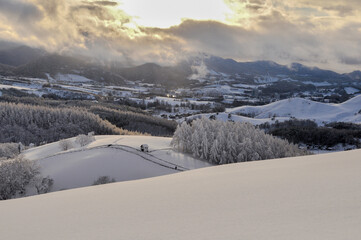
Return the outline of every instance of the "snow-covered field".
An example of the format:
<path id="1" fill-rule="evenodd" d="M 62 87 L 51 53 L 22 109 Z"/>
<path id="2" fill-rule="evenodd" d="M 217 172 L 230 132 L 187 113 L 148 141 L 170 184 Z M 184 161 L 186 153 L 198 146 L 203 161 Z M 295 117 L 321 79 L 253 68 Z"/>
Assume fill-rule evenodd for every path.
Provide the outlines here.
<path id="1" fill-rule="evenodd" d="M 360 92 L 360 90 L 353 87 L 345 87 L 344 90 L 345 90 L 347 94 L 354 94 Z"/>
<path id="2" fill-rule="evenodd" d="M 305 81 L 301 82 L 304 84 L 311 84 L 317 87 L 323 87 L 331 86 L 334 85 L 330 83 L 325 81 L 323 82 L 306 81 Z"/>
<path id="3" fill-rule="evenodd" d="M 55 76 L 55 80 L 57 81 L 68 82 L 73 82 L 71 83 L 78 82 L 90 82 L 94 81 L 83 76 L 74 74 L 58 74 Z M 49 73 L 48 76 L 49 80 L 53 80 L 54 82 L 54 79 L 50 77 Z"/>
<path id="4" fill-rule="evenodd" d="M 149 103 L 153 103 L 156 101 L 166 103 L 174 107 L 175 105 L 181 106 L 181 104 L 186 104 L 188 103 L 198 105 L 208 105 L 206 104 L 212 105 L 213 103 L 214 102 L 206 101 L 196 101 L 198 100 L 187 98 L 189 99 L 179 99 L 167 97 L 160 97 L 158 96 L 152 99 L 146 99 L 144 102 L 148 104 Z M 142 100 L 140 99 L 133 99 L 139 102 L 142 102 Z"/>
<path id="5" fill-rule="evenodd" d="M 178 240 L 182 239 L 233 240 L 245 239 L 249 240 L 258 239 L 284 240 L 325 239 L 329 240 L 350 239 L 358 239 L 361 235 L 361 179 L 360 175 L 361 163 L 360 159 L 361 149 L 347 152 L 235 164 L 206 168 L 159 177 L 70 190 L 19 199 L 0 202 L 0 230 L 2 239 L 54 239 L 143 239 L 152 240 L 167 239 Z"/>
<path id="6" fill-rule="evenodd" d="M 53 191 L 89 186 L 101 176 L 108 176 L 118 181 L 125 181 L 158 176 L 175 173 L 186 170 L 210 166 L 211 164 L 174 151 L 170 147 L 171 138 L 140 136 L 121 136 L 97 136 L 95 141 L 82 148 L 76 143 L 74 138 L 69 139 L 76 148 L 65 151 L 61 150 L 59 142 L 53 143 L 27 150 L 23 155 L 28 159 L 36 161 L 41 168 L 41 172 L 44 177 L 48 176 L 54 180 Z M 141 144 L 149 144 L 149 153 L 140 152 L 139 148 Z M 35 193 L 30 190 L 29 193 L 31 195 Z"/>
<path id="7" fill-rule="evenodd" d="M 0 89 L 10 89 L 25 90 L 33 90 L 31 89 L 26 87 L 22 87 L 13 85 L 8 85 L 0 84 Z"/>
<path id="8" fill-rule="evenodd" d="M 62 88 L 71 90 L 78 91 L 86 93 L 95 94 L 99 94 L 100 92 L 99 90 L 95 90 L 89 89 L 82 87 L 69 86 L 65 85 L 57 85 L 60 86 Z"/>

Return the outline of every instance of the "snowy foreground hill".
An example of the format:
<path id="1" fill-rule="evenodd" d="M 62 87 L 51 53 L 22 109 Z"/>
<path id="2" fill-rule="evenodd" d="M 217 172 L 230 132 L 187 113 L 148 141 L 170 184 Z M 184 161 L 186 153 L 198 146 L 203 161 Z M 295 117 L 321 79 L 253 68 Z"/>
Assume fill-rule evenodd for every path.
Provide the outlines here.
<path id="1" fill-rule="evenodd" d="M 159 177 L 76 189 L 37 196 L 0 202 L 0 230 L 2 239 L 88 239 L 146 239 L 150 240 L 171 239 L 220 239 L 235 240 L 270 239 L 281 240 L 358 239 L 361 235 L 361 179 L 360 175 L 361 163 L 361 150 L 346 152 L 264 161 L 242 163 L 205 168 Z"/>
<path id="2" fill-rule="evenodd" d="M 25 158 L 36 161 L 40 167 L 41 174 L 45 177 L 48 176 L 54 180 L 52 191 L 62 190 L 88 186 L 92 185 L 99 177 L 106 176 L 117 181 L 125 181 L 152 177 L 175 173 L 182 171 L 203 167 L 211 166 L 211 164 L 174 151 L 170 147 L 171 138 L 140 136 L 111 135 L 109 136 L 97 136 L 95 141 L 84 147 L 77 146 L 74 138 L 68 140 L 76 147 L 66 151 L 62 151 L 59 142 L 49 144 L 27 150 L 24 154 Z M 141 152 L 139 148 L 141 144 L 149 144 L 149 153 Z M 35 194 L 35 188 L 27 190 L 29 195 Z"/>
<path id="3" fill-rule="evenodd" d="M 300 98 L 292 98 L 283 100 L 260 106 L 245 106 L 227 109 L 226 113 L 220 113 L 215 117 L 220 120 L 231 120 L 241 122 L 249 122 L 255 125 L 258 125 L 267 122 L 283 121 L 288 120 L 292 117 L 299 119 L 307 119 L 312 120 L 321 125 L 324 123 L 337 122 L 344 122 L 361 123 L 361 95 L 359 95 L 341 104 L 332 104 L 322 103 Z M 203 116 L 209 117 L 213 114 L 205 114 Z M 232 116 L 229 118 L 229 113 Z M 254 117 L 247 117 L 252 116 Z"/>

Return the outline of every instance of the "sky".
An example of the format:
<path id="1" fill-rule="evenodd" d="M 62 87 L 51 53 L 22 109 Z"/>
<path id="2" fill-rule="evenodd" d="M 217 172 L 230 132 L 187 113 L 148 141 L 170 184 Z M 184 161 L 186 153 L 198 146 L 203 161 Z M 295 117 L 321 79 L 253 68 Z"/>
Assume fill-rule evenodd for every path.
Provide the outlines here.
<path id="1" fill-rule="evenodd" d="M 179 0 L 118 0 L 104 1 L 82 0 L 0 0 L 0 40 L 20 42 L 35 47 L 42 47 L 49 51 L 65 54 L 80 54 L 107 61 L 119 61 L 129 65 L 153 62 L 165 65 L 173 64 L 188 57 L 202 53 L 243 61 L 269 60 L 284 64 L 295 62 L 341 72 L 348 72 L 361 69 L 361 1 L 357 0 L 342 1 L 338 0 Z"/>

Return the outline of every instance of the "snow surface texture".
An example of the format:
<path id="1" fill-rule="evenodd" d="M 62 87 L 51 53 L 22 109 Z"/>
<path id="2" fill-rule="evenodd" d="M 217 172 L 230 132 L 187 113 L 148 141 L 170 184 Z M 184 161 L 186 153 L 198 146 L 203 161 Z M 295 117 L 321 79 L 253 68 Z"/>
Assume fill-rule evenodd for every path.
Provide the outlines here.
<path id="1" fill-rule="evenodd" d="M 118 181 L 125 181 L 158 176 L 175 173 L 186 170 L 210 166 L 211 164 L 174 151 L 170 147 L 171 138 L 152 137 L 144 136 L 124 136 L 115 135 L 111 136 L 95 136 L 97 140 L 82 148 L 75 142 L 75 138 L 69 139 L 75 148 L 66 151 L 62 151 L 58 142 L 53 143 L 27 150 L 24 155 L 27 159 L 36 160 L 41 168 L 41 172 L 43 176 L 48 176 L 54 180 L 53 191 L 83 187 L 92 185 L 95 180 L 102 176 L 108 176 Z M 140 144 L 148 144 L 150 148 L 148 153 L 144 153 L 139 150 Z M 33 195 L 36 193 L 29 188 L 28 194 Z"/>
<path id="2" fill-rule="evenodd" d="M 361 235 L 361 179 L 360 175 L 361 163 L 361 150 L 302 157 L 234 164 L 201 169 L 160 177 L 64 191 L 32 197 L 0 202 L 0 226 L 1 238 L 14 240 L 21 239 L 100 239 L 140 239 L 155 240 L 166 239 L 179 240 L 184 239 L 231 240 L 248 239 L 246 240 L 261 239 L 281 240 L 358 239 Z"/>
<path id="3" fill-rule="evenodd" d="M 227 113 L 236 114 L 254 114 L 255 118 L 232 116 L 232 120 L 239 121 L 248 121 L 254 124 L 259 124 L 267 121 L 270 122 L 273 116 L 277 117 L 272 121 L 278 120 L 283 121 L 292 117 L 299 119 L 308 119 L 316 121 L 319 125 L 325 122 L 346 122 L 361 123 L 361 115 L 359 112 L 361 109 L 361 95 L 359 95 L 341 104 L 329 104 L 316 102 L 300 98 L 293 98 L 279 101 L 262 106 L 244 106 L 231 109 L 227 109 Z M 220 116 L 220 119 L 224 118 L 226 116 Z"/>

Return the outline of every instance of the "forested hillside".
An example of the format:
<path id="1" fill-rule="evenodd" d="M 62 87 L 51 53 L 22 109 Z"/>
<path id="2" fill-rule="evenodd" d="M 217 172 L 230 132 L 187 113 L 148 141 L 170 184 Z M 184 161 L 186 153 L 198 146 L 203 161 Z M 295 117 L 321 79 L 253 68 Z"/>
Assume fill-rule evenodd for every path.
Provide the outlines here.
<path id="1" fill-rule="evenodd" d="M 157 117 L 152 116 L 139 109 L 119 104 L 102 101 L 98 102 L 74 100 L 58 100 L 35 97 L 17 97 L 4 95 L 0 97 L 0 102 L 22 103 L 23 104 L 37 105 L 54 108 L 61 108 L 59 109 L 75 107 L 84 111 L 96 114 L 101 118 L 108 121 L 114 125 L 125 130 L 134 131 L 147 134 L 150 134 L 154 136 L 172 136 L 177 126 L 177 122 L 167 120 Z"/>
<path id="2" fill-rule="evenodd" d="M 27 144 L 33 143 L 38 144 L 42 142 L 50 142 L 57 141 L 61 139 L 75 136 L 79 134 L 86 134 L 93 131 L 97 134 L 111 135 L 114 134 L 124 134 L 129 132 L 118 128 L 107 121 L 102 119 L 98 116 L 78 108 L 55 108 L 55 109 L 48 107 L 9 103 L 0 103 L 0 142 L 21 142 Z"/>

